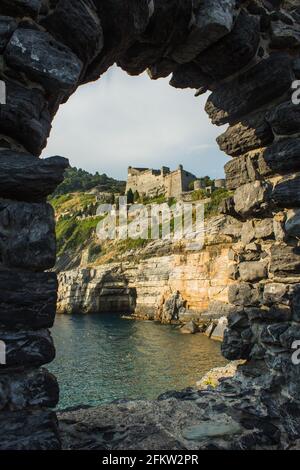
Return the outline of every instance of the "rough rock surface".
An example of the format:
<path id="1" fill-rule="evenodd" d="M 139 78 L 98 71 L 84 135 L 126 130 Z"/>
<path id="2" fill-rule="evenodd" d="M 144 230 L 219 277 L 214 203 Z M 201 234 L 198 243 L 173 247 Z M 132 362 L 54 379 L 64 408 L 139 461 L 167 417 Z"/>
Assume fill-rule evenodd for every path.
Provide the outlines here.
<path id="1" fill-rule="evenodd" d="M 217 367 L 211 370 L 202 377 L 201 380 L 196 383 L 198 390 L 205 390 L 211 387 L 214 388 L 220 385 L 220 384 L 225 378 L 232 377 L 236 374 L 238 366 L 244 362 L 242 361 L 233 361 L 222 367 Z"/>
<path id="2" fill-rule="evenodd" d="M 226 302 L 228 286 L 233 282 L 230 278 L 230 272 L 233 262 L 228 262 L 228 254 L 235 236 L 224 235 L 220 232 L 229 230 L 230 223 L 224 224 L 226 217 L 218 217 L 216 221 L 219 225 L 218 234 L 211 236 L 210 241 L 216 244 L 208 245 L 200 252 L 190 252 L 182 247 L 181 252 L 176 254 L 176 246 L 171 247 L 169 255 L 159 255 L 159 249 L 162 245 L 162 241 L 152 242 L 142 252 L 140 261 L 123 261 L 121 266 L 117 263 L 102 266 L 95 269 L 81 267 L 74 270 L 59 273 L 58 312 L 63 313 L 73 313 L 80 312 L 89 313 L 115 311 L 122 313 L 133 312 L 135 318 L 155 319 L 163 323 L 169 323 L 173 321 L 186 323 L 194 319 L 199 319 L 203 313 L 207 311 L 212 301 Z M 224 225 L 223 229 L 219 229 L 221 220 Z"/>
<path id="3" fill-rule="evenodd" d="M 53 326 L 56 308 L 57 294 L 57 276 L 53 273 L 32 273 L 16 271 L 0 271 L 0 326 L 12 329 L 17 329 L 27 327 L 33 329 L 48 328 Z"/>
<path id="4" fill-rule="evenodd" d="M 53 407 L 58 403 L 59 395 L 58 383 L 54 376 L 45 369 L 38 370 L 30 370 L 26 372 L 18 371 L 8 373 L 10 374 L 0 373 L 0 407 L 1 411 L 6 410 L 15 411 L 37 406 L 48 407 Z"/>
<path id="5" fill-rule="evenodd" d="M 300 279 L 297 219 L 292 227 L 290 213 L 300 206 L 299 163 L 299 107 L 291 97 L 296 79 L 300 79 L 299 40 L 299 6 L 295 0 L 273 1 L 206 0 L 202 1 L 149 0 L 77 0 L 0 0 L 0 78 L 7 87 L 6 104 L 0 105 L 0 150 L 39 156 L 46 144 L 52 120 L 58 109 L 81 84 L 97 79 L 115 62 L 130 74 L 138 74 L 148 69 L 153 79 L 175 73 L 171 83 L 179 87 L 199 87 L 197 95 L 211 89 L 206 108 L 211 121 L 218 125 L 229 123 L 230 127 L 219 141 L 222 148 L 235 158 L 226 168 L 230 188 L 236 191 L 221 207 L 227 222 L 213 222 L 213 229 L 230 239 L 232 245 L 223 264 L 230 269 L 229 277 L 232 282 L 244 286 L 231 293 L 234 304 L 223 298 L 229 315 L 222 348 L 226 358 L 248 360 L 234 378 L 222 383 L 218 390 L 196 393 L 192 391 L 169 393 L 156 402 L 109 405 L 93 417 L 91 411 L 80 412 L 81 425 L 64 420 L 62 429 L 65 447 L 180 449 L 209 448 L 286 448 L 299 442 L 300 434 L 298 419 L 300 413 L 299 366 L 292 361 L 293 339 L 299 339 Z M 35 181 L 29 178 L 29 158 L 22 157 L 12 179 L 12 170 L 6 169 L 1 196 L 0 280 L 4 290 L 1 305 L 2 322 L 0 338 L 9 342 L 8 365 L 1 367 L 8 376 L 12 368 L 24 366 L 24 371 L 35 369 L 55 356 L 50 335 L 43 328 L 53 320 L 53 279 L 43 288 L 41 274 L 36 273 L 52 266 L 55 252 L 53 214 L 40 199 L 46 197 L 56 182 L 53 171 L 61 178 L 62 162 L 56 161 L 60 169 L 50 170 L 49 163 L 38 162 L 32 171 L 38 175 Z M 37 406 L 33 412 L 26 404 L 26 393 L 24 389 L 25 410 L 1 412 L 1 449 L 54 449 L 60 446 L 55 415 Z M 179 276 L 158 308 L 161 315 L 173 313 L 190 318 L 189 298 L 185 294 L 183 278 L 190 272 L 195 277 L 194 292 L 201 287 L 206 309 L 212 299 L 229 293 L 218 285 L 206 285 L 207 265 L 216 246 L 212 243 L 202 257 L 187 258 L 185 273 L 174 270 Z M 154 278 L 140 272 L 139 285 L 148 284 L 150 293 L 160 289 Z M 146 289 L 140 299 L 146 299 L 152 311 L 156 296 L 146 295 Z M 148 316 L 147 302 L 135 303 Z M 16 278 L 16 295 L 12 294 L 12 275 Z M 170 298 L 170 309 L 164 311 L 164 302 Z M 187 305 L 182 307 L 180 296 L 173 297 L 178 291 Z M 15 326 L 9 316 L 9 308 L 16 319 Z M 188 291 L 193 292 L 191 276 Z M 84 305 L 85 293 L 79 288 Z M 46 296 L 48 289 L 51 294 L 47 303 Z M 39 387 L 33 394 L 39 397 Z M 23 312 L 21 297 L 24 292 Z M 121 284 L 120 290 L 128 294 Z"/>
<path id="6" fill-rule="evenodd" d="M 6 268 L 29 269 L 36 271 L 40 271 L 52 268 L 55 263 L 56 244 L 55 239 L 55 229 L 53 209 L 50 204 L 42 203 L 31 204 L 26 202 L 13 201 L 6 199 L 0 199 L 0 250 L 1 266 Z"/>
<path id="7" fill-rule="evenodd" d="M 40 201 L 46 198 L 49 193 L 50 195 L 59 183 L 63 182 L 63 173 L 69 164 L 67 159 L 60 157 L 53 157 L 45 159 L 40 159 L 28 154 L 9 151 L 2 151 L 0 154 L 0 173 L 1 177 L 0 192 L 0 197 L 5 197 L 10 199 L 14 199 L 26 201 Z"/>
<path id="8" fill-rule="evenodd" d="M 50 411 L 31 410 L 33 411 L 1 411 L 0 418 L 0 450 L 59 450 L 61 447 L 61 442 L 57 426 L 57 419 L 55 413 Z"/>
<path id="9" fill-rule="evenodd" d="M 38 81 L 48 91 L 54 91 L 58 89 L 65 91 L 70 91 L 78 82 L 82 68 L 82 63 L 72 51 L 60 43 L 56 42 L 50 34 L 31 29 L 20 29 L 16 30 L 6 48 L 4 55 L 5 59 L 11 67 L 16 68 L 27 74 L 30 79 Z"/>
<path id="10" fill-rule="evenodd" d="M 60 432 L 64 449 L 86 449 L 109 450 L 141 449 L 152 450 L 235 450 L 284 449 L 289 448 L 289 444 L 298 433 L 294 404 L 284 405 L 277 392 L 281 386 L 276 376 L 271 376 L 261 361 L 258 364 L 240 365 L 235 377 L 223 380 L 218 388 L 213 390 L 197 390 L 189 389 L 178 392 L 167 392 L 155 401 L 131 401 L 107 405 L 100 407 L 59 413 Z"/>

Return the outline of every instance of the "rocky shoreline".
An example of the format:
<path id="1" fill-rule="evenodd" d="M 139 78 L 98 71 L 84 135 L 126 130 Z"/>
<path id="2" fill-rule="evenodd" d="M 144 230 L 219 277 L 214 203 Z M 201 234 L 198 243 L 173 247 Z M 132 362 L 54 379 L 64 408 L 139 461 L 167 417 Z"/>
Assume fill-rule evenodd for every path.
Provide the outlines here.
<path id="1" fill-rule="evenodd" d="M 140 400 L 130 401 L 122 400 L 103 406 L 62 411 L 58 413 L 59 427 L 63 450 L 70 450 L 243 450 L 284 449 L 297 448 L 297 441 L 291 444 L 291 435 L 298 419 L 294 416 L 290 416 L 289 429 L 278 421 L 275 426 L 269 422 L 269 408 L 272 404 L 272 397 L 268 393 L 271 389 L 271 381 L 266 369 L 258 368 L 253 364 L 241 365 L 234 364 L 214 373 L 220 386 L 214 388 L 205 383 L 199 388 L 166 392 L 153 401 L 144 401 Z M 272 416 L 275 418 L 275 408 Z M 262 386 L 266 388 L 262 393 Z"/>

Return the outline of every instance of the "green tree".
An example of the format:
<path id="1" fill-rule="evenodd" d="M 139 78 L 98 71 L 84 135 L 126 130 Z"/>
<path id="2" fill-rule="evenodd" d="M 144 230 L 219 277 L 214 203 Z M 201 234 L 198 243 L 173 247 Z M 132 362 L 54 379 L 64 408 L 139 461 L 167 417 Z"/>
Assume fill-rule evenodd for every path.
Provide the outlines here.
<path id="1" fill-rule="evenodd" d="M 133 192 L 131 188 L 129 188 L 129 190 L 127 192 L 127 203 L 129 204 L 133 204 L 134 202 L 134 196 Z"/>
<path id="2" fill-rule="evenodd" d="M 214 185 L 214 181 L 208 176 L 206 176 L 202 178 L 199 179 L 203 182 L 204 182 L 205 186 L 205 187 L 212 186 Z"/>

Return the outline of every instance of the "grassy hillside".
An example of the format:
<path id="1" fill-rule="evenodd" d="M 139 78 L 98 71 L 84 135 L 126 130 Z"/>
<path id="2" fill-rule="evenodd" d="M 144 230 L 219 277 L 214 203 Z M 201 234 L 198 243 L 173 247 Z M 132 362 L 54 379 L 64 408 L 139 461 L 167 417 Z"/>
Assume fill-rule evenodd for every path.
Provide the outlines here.
<path id="1" fill-rule="evenodd" d="M 96 266 L 100 264 L 118 260 L 128 253 L 132 256 L 147 245 L 151 240 L 133 239 L 110 241 L 100 241 L 96 234 L 96 228 L 101 218 L 95 214 L 99 203 L 97 199 L 97 190 L 101 192 L 108 192 L 113 194 L 122 193 L 123 183 L 112 179 L 105 176 L 108 190 L 104 191 L 97 186 L 93 186 L 92 191 L 79 190 L 67 192 L 67 188 L 82 187 L 90 186 L 91 182 L 100 179 L 83 171 L 83 181 L 78 183 L 82 170 L 70 169 L 67 181 L 62 184 L 49 200 L 55 210 L 56 216 L 57 252 L 58 256 L 57 269 L 62 270 L 70 269 L 78 266 L 83 259 L 85 265 Z M 206 219 L 218 214 L 220 202 L 231 194 L 227 190 L 219 189 L 214 192 L 205 206 L 205 213 Z M 168 202 L 170 206 L 176 203 L 174 199 L 168 200 L 161 196 L 156 198 L 149 199 L 144 197 L 140 202 L 146 204 L 151 204 Z M 202 190 L 192 192 L 192 200 L 196 201 L 207 198 L 207 194 Z"/>

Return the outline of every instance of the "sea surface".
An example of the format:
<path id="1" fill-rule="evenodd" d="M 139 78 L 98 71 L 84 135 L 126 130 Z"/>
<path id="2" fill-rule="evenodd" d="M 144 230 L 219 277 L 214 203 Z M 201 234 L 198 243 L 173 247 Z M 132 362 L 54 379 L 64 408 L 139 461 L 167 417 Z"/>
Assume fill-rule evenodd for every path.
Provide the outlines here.
<path id="1" fill-rule="evenodd" d="M 98 405 L 122 399 L 138 399 L 142 398 L 153 399 L 163 392 L 170 390 L 180 390 L 193 385 L 211 368 L 227 364 L 220 354 L 220 342 L 215 342 L 200 334 L 192 335 L 181 334 L 176 327 L 161 325 L 156 323 L 125 320 L 114 314 L 100 315 L 78 315 L 74 316 L 58 315 L 52 333 L 56 345 L 57 355 L 55 361 L 47 368 L 57 376 L 60 386 L 60 398 L 59 409 L 81 405 Z"/>

